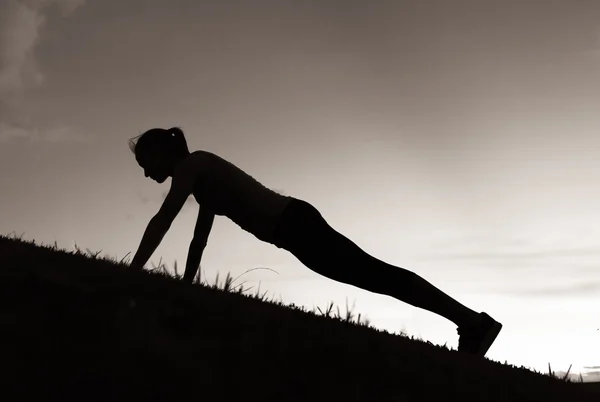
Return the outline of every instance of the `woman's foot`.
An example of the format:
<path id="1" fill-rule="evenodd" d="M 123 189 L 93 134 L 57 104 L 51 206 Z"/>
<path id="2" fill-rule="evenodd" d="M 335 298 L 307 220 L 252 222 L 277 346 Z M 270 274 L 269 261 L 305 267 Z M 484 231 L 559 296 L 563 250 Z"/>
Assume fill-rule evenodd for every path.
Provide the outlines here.
<path id="1" fill-rule="evenodd" d="M 459 341 L 458 351 L 471 354 L 480 357 L 484 357 L 499 333 L 503 325 L 496 321 L 484 312 L 480 313 L 481 318 L 480 323 L 472 327 L 460 327 L 456 330 L 460 336 Z"/>

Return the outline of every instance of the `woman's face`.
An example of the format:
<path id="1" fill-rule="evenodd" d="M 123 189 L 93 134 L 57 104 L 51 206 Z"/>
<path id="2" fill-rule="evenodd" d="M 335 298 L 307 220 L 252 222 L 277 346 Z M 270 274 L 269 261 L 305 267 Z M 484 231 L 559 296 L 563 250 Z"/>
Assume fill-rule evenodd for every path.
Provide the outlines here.
<path id="1" fill-rule="evenodd" d="M 155 154 L 149 153 L 151 152 L 147 152 L 142 155 L 136 155 L 136 159 L 138 163 L 144 170 L 145 177 L 149 177 L 159 183 L 163 183 L 169 176 L 169 169 L 165 166 L 164 159 Z"/>

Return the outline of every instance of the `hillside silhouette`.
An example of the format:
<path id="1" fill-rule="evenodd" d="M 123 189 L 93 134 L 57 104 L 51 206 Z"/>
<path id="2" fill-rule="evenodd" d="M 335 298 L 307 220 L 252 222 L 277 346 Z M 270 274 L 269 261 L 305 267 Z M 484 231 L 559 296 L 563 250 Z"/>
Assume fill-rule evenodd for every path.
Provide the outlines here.
<path id="1" fill-rule="evenodd" d="M 36 244 L 30 241 L 0 236 L 0 317 L 2 324 L 1 359 L 3 370 L 0 387 L 3 400 L 65 400 L 72 397 L 87 401 L 197 400 L 202 401 L 394 401 L 451 400 L 472 401 L 599 401 L 598 384 L 578 384 L 527 369 L 458 353 L 454 350 L 405 336 L 391 334 L 352 321 L 350 317 L 316 314 L 297 307 L 264 300 L 264 296 L 233 292 L 201 284 L 190 285 L 159 271 L 134 271 L 125 263 Z"/>

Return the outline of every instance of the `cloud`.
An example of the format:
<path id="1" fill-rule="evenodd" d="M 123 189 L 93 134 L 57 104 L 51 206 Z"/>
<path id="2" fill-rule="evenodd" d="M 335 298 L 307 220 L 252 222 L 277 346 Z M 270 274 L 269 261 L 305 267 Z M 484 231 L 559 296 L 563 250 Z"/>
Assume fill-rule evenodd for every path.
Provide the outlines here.
<path id="1" fill-rule="evenodd" d="M 43 74 L 39 71 L 35 57 L 34 50 L 40 38 L 40 31 L 47 18 L 45 14 L 51 5 L 57 5 L 61 9 L 63 18 L 67 16 L 84 4 L 85 0 L 6 0 L 0 6 L 0 24 L 3 28 L 0 32 L 0 95 L 4 101 L 4 95 L 18 93 L 30 86 L 36 86 L 42 84 L 44 80 Z"/>
<path id="2" fill-rule="evenodd" d="M 586 295 L 593 296 L 597 295 L 600 290 L 600 282 L 590 281 L 592 282 L 580 282 L 575 284 L 556 287 L 548 287 L 515 291 L 509 291 L 505 292 L 516 296 L 539 297 L 549 297 L 547 296 L 555 297 L 578 296 Z"/>
<path id="3" fill-rule="evenodd" d="M 504 295 L 509 295 L 520 298 L 529 298 L 556 299 L 576 297 L 595 296 L 600 292 L 600 281 L 598 260 L 600 253 L 597 247 L 589 246 L 553 247 L 522 239 L 506 240 L 502 241 L 498 239 L 494 244 L 488 239 L 475 242 L 465 237 L 465 243 L 461 245 L 459 240 L 450 245 L 454 248 L 463 248 L 459 251 L 444 251 L 421 257 L 423 261 L 441 261 L 453 264 L 474 265 L 480 269 L 484 267 L 505 272 L 518 278 L 530 280 L 529 285 L 516 287 L 513 283 L 493 284 L 494 291 L 499 291 Z M 566 272 L 574 280 L 563 280 Z M 466 243 L 473 251 L 463 250 Z M 442 248 L 449 248 L 446 243 Z"/>
<path id="4" fill-rule="evenodd" d="M 590 372 L 589 372 L 582 374 L 583 380 L 585 382 L 600 382 L 600 371 L 592 371 Z"/>
<path id="5" fill-rule="evenodd" d="M 17 139 L 60 141 L 79 139 L 81 135 L 76 133 L 76 129 L 65 127 L 56 127 L 46 130 L 34 126 L 26 110 L 25 103 L 26 91 L 37 87 L 43 84 L 45 80 L 43 73 L 39 68 L 35 55 L 35 50 L 40 38 L 41 32 L 46 20 L 48 11 L 53 6 L 59 8 L 61 17 L 67 17 L 84 4 L 85 0 L 3 0 L 0 4 L 0 142 L 5 142 Z"/>
<path id="6" fill-rule="evenodd" d="M 62 126 L 46 129 L 41 129 L 34 127 L 27 128 L 23 126 L 10 125 L 4 122 L 0 121 L 0 143 L 20 140 L 27 142 L 41 141 L 50 142 L 61 142 L 66 141 L 80 143 L 88 143 L 92 141 L 91 137 L 84 134 L 72 127 Z"/>
<path id="7" fill-rule="evenodd" d="M 600 366 L 596 365 L 594 366 L 583 366 L 583 370 L 579 372 L 572 371 L 568 374 L 568 378 L 573 381 L 578 382 L 581 380 L 584 382 L 600 382 Z M 567 373 L 566 371 L 556 371 L 555 375 L 559 377 L 564 377 Z"/>
<path id="8" fill-rule="evenodd" d="M 470 261 L 480 263 L 488 263 L 499 262 L 508 266 L 512 265 L 517 269 L 521 269 L 524 264 L 539 264 L 541 259 L 551 259 L 566 258 L 570 260 L 576 258 L 586 257 L 595 259 L 600 257 L 600 249 L 592 247 L 575 247 L 571 248 L 557 248 L 541 250 L 529 250 L 517 251 L 513 250 L 497 251 L 467 252 L 459 252 L 437 253 L 422 258 L 423 260 Z"/>
<path id="9" fill-rule="evenodd" d="M 574 382 L 579 383 L 582 378 L 584 383 L 591 382 L 596 382 L 600 381 L 600 371 L 588 373 L 575 373 L 569 372 L 568 375 L 566 371 L 558 371 L 554 372 L 555 377 L 563 378 L 566 374 L 568 379 Z M 580 379 L 580 374 L 582 375 Z"/>

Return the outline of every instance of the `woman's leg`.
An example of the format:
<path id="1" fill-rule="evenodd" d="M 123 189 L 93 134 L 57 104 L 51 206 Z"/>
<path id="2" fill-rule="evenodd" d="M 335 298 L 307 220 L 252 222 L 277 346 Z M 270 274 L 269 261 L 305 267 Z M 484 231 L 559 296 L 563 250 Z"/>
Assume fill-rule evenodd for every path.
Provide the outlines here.
<path id="1" fill-rule="evenodd" d="M 459 327 L 469 328 L 477 325 L 481 319 L 480 314 L 468 308 L 452 298 L 413 272 L 386 263 L 368 254 L 347 238 L 332 228 L 312 205 L 301 200 L 294 200 L 282 217 L 281 225 L 276 232 L 277 246 L 288 250 L 310 269 L 328 278 L 373 292 L 390 296 L 419 308 L 424 309 L 444 317 L 453 322 Z"/>

